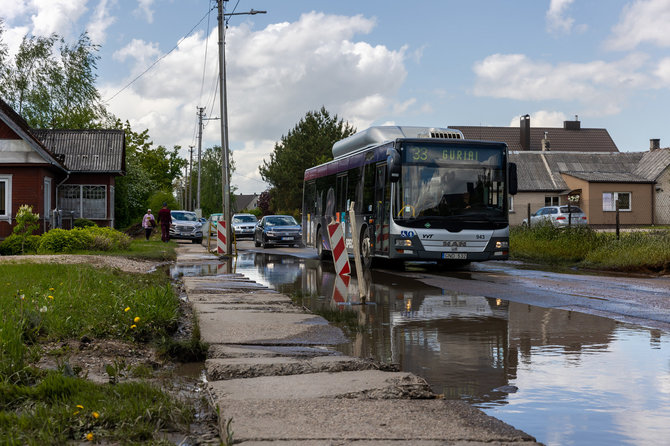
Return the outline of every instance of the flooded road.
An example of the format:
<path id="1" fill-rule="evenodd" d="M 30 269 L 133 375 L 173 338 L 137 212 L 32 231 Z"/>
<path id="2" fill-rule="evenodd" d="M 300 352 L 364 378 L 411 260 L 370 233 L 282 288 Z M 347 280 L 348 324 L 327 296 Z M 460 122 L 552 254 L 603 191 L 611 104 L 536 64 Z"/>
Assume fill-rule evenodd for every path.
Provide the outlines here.
<path id="1" fill-rule="evenodd" d="M 592 444 L 664 444 L 670 436 L 670 333 L 658 328 L 646 328 L 612 319 L 554 307 L 578 307 L 590 299 L 579 294 L 598 297 L 598 293 L 579 283 L 578 277 L 538 272 L 501 271 L 499 266 L 477 267 L 440 278 L 438 273 L 419 269 L 405 272 L 373 271 L 366 279 L 364 305 L 360 302 L 356 277 L 348 285 L 334 275 L 332 264 L 280 254 L 242 252 L 233 266 L 236 272 L 299 299 L 314 312 L 334 312 L 346 322 L 351 343 L 338 345 L 337 349 L 345 354 L 398 364 L 401 369 L 424 377 L 435 391 L 446 398 L 465 400 L 549 445 Z M 543 295 L 524 288 L 520 283 L 535 274 L 541 276 L 545 283 L 556 281 L 567 284 L 566 291 L 549 302 L 542 301 Z M 174 274 L 211 275 L 225 271 L 226 266 L 217 262 L 182 267 Z M 510 279 L 505 286 L 500 286 L 497 276 L 504 275 Z M 652 299 L 658 290 L 651 286 L 647 291 Z M 636 317 L 642 317 L 644 308 L 640 307 Z"/>

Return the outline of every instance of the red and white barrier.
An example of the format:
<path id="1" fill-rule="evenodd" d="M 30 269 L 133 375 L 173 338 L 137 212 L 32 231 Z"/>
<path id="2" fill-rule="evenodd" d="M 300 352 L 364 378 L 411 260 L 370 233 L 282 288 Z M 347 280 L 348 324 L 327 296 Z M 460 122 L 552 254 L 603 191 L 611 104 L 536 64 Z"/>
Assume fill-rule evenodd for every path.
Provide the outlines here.
<path id="1" fill-rule="evenodd" d="M 334 222 L 328 225 L 328 233 L 330 241 L 331 250 L 335 266 L 336 275 L 347 275 L 351 273 L 347 250 L 346 249 L 344 241 L 344 236 L 341 223 Z"/>
<path id="2" fill-rule="evenodd" d="M 217 223 L 217 254 L 226 254 L 227 250 L 226 228 L 226 224 L 225 220 L 219 220 Z"/>
<path id="3" fill-rule="evenodd" d="M 345 304 L 348 299 L 348 289 L 351 277 L 347 275 L 335 275 L 335 282 L 333 287 L 333 291 L 332 298 L 335 303 L 340 304 Z"/>

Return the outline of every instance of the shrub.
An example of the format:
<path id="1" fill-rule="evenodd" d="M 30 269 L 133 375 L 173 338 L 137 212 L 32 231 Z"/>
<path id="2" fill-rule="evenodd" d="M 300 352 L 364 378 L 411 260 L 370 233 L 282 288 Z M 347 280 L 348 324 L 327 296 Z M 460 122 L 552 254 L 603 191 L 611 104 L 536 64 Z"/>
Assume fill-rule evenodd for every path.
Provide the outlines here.
<path id="1" fill-rule="evenodd" d="M 10 234 L 4 241 L 0 242 L 0 255 L 17 255 L 25 253 L 36 253 L 40 242 L 40 236 L 36 235 L 23 236 L 15 234 Z"/>
<path id="2" fill-rule="evenodd" d="M 73 222 L 73 227 L 79 228 L 83 228 L 95 226 L 97 225 L 91 220 L 84 218 L 78 218 Z"/>
<path id="3" fill-rule="evenodd" d="M 93 242 L 93 236 L 88 230 L 77 228 L 70 230 L 55 228 L 42 235 L 39 247 L 37 252 L 55 253 L 66 252 L 70 252 L 89 249 Z"/>
<path id="4" fill-rule="evenodd" d="M 551 263 L 579 262 L 585 259 L 589 252 L 599 247 L 605 242 L 606 238 L 588 227 L 577 226 L 569 228 L 557 228 L 549 224 L 540 224 L 529 228 L 512 228 L 510 235 L 510 252 L 514 257 Z"/>

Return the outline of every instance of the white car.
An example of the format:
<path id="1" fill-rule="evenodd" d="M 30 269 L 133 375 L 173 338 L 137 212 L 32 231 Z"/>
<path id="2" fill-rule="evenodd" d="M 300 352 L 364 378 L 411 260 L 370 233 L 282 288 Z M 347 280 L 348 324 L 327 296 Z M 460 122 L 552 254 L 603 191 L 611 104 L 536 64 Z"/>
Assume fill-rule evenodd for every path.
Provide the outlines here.
<path id="1" fill-rule="evenodd" d="M 581 226 L 588 224 L 588 220 L 586 215 L 579 207 L 572 205 L 569 208 L 568 205 L 562 205 L 560 206 L 549 206 L 543 207 L 530 216 L 530 223 L 531 227 L 543 223 L 549 223 L 556 227 Z M 528 219 L 524 219 L 522 223 L 523 226 L 528 226 Z"/>
<path id="2" fill-rule="evenodd" d="M 252 214 L 246 214 L 243 213 L 239 214 L 234 214 L 232 217 L 232 226 L 236 239 L 247 238 L 253 239 L 254 235 L 254 231 L 255 227 L 258 222 L 257 217 Z"/>

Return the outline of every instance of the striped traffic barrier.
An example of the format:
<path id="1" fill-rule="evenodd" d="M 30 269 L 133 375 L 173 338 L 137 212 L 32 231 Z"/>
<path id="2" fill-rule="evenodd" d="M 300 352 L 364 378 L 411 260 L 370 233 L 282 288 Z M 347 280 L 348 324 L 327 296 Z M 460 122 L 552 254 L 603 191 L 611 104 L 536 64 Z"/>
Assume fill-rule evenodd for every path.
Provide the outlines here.
<path id="1" fill-rule="evenodd" d="M 345 304 L 348 299 L 348 289 L 350 280 L 350 276 L 346 275 L 335 275 L 335 282 L 333 288 L 332 300 L 338 304 Z"/>
<path id="2" fill-rule="evenodd" d="M 226 254 L 227 250 L 226 229 L 226 224 L 225 220 L 221 220 L 217 222 L 217 253 L 221 255 Z"/>
<path id="3" fill-rule="evenodd" d="M 334 222 L 328 225 L 328 231 L 331 249 L 335 266 L 336 275 L 347 275 L 351 273 L 347 250 L 345 249 L 344 236 L 341 223 Z"/>

